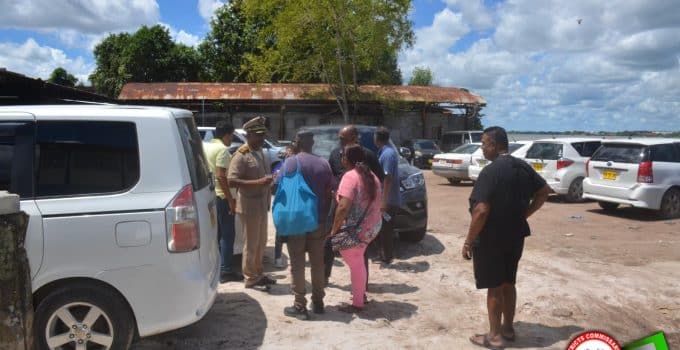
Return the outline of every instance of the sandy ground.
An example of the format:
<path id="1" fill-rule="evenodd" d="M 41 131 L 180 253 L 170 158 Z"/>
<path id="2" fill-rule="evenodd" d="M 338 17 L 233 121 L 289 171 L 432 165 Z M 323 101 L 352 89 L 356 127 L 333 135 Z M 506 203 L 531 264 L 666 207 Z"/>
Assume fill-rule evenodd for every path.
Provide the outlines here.
<path id="1" fill-rule="evenodd" d="M 140 340 L 134 345 L 134 349 L 227 349 L 232 348 L 361 349 L 479 349 L 468 342 L 469 335 L 487 330 L 484 291 L 475 290 L 471 263 L 462 259 L 459 252 L 469 223 L 467 201 L 472 185 L 451 186 L 443 179 L 425 171 L 429 197 L 429 225 L 427 237 L 418 244 L 397 244 L 397 258 L 391 266 L 370 265 L 369 296 L 371 301 L 361 315 L 349 315 L 337 311 L 334 306 L 349 299 L 350 289 L 348 269 L 338 257 L 330 285 L 326 290 L 326 313 L 301 322 L 284 316 L 281 309 L 292 304 L 288 269 L 276 270 L 269 262 L 265 267 L 279 280 L 270 293 L 244 289 L 241 283 L 221 284 L 216 304 L 203 320 L 186 328 Z M 509 348 L 534 349 L 564 349 L 570 339 L 581 331 L 594 329 L 608 332 L 623 344 L 661 330 L 665 332 L 671 349 L 680 348 L 680 220 L 660 220 L 651 212 L 630 208 L 622 208 L 614 214 L 606 214 L 594 203 L 568 204 L 553 197 L 530 221 L 534 233 L 527 241 L 518 276 L 517 340 Z M 273 231 L 270 225 L 270 243 L 266 252 L 270 258 L 273 253 Z"/>

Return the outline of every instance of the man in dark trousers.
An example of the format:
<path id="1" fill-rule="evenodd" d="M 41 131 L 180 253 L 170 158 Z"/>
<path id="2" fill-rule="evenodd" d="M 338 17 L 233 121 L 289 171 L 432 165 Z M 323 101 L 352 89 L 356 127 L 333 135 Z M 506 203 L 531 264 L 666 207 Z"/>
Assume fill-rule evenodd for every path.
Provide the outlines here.
<path id="1" fill-rule="evenodd" d="M 463 259 L 472 259 L 477 289 L 487 289 L 487 306 L 490 328 L 488 333 L 474 335 L 469 339 L 473 344 L 489 348 L 501 348 L 516 338 L 513 325 L 516 303 L 516 290 L 515 286 L 518 263 L 523 251 L 524 237 L 531 235 L 527 219 L 542 207 L 548 196 L 550 190 L 544 179 L 535 172 L 527 163 L 508 154 L 508 139 L 505 130 L 500 127 L 490 127 L 485 130 L 482 139 L 482 148 L 485 158 L 493 162 L 482 170 L 470 196 L 470 207 L 472 218 L 468 233 L 462 248 Z"/>
<path id="2" fill-rule="evenodd" d="M 381 126 L 376 129 L 374 136 L 374 142 L 378 149 L 379 162 L 384 173 L 383 190 L 383 195 L 381 207 L 383 214 L 383 221 L 380 233 L 378 237 L 378 242 L 380 249 L 380 256 L 379 261 L 385 264 L 391 264 L 393 259 L 394 231 L 393 219 L 400 205 L 399 172 L 398 168 L 399 160 L 399 156 L 396 150 L 389 143 L 390 137 L 390 133 L 388 129 Z"/>
<path id="3" fill-rule="evenodd" d="M 339 146 L 332 150 L 329 157 L 329 161 L 333 174 L 336 178 L 336 185 L 340 183 L 341 178 L 344 173 L 344 168 L 342 164 L 342 151 L 347 145 L 356 144 L 360 144 L 359 139 L 359 132 L 355 125 L 349 125 L 344 127 L 340 130 L 338 135 L 339 141 Z M 377 157 L 372 151 L 362 146 L 366 163 L 373 173 L 377 176 L 381 183 L 383 182 L 384 174 Z M 330 239 L 326 243 L 324 258 L 325 262 L 325 277 L 327 282 L 331 274 L 333 263 L 335 257 L 335 253 L 330 244 Z M 368 284 L 368 260 L 366 256 L 365 261 L 367 273 L 367 286 Z M 332 224 L 332 215 L 330 221 Z"/>
<path id="4" fill-rule="evenodd" d="M 299 163 L 299 169 L 305 181 L 317 197 L 318 203 L 317 213 L 318 213 L 319 226 L 315 231 L 300 235 L 292 235 L 287 237 L 287 245 L 289 254 L 291 277 L 292 281 L 291 286 L 294 296 L 294 305 L 283 309 L 285 315 L 303 320 L 308 319 L 305 280 L 305 252 L 309 253 L 309 260 L 311 271 L 312 299 L 312 312 L 319 314 L 324 313 L 324 304 L 323 299 L 325 295 L 324 264 L 324 250 L 325 238 L 327 234 L 325 221 L 335 180 L 332 173 L 328 162 L 324 159 L 311 153 L 314 142 L 312 132 L 298 132 L 295 140 L 297 147 L 298 153 L 287 158 L 280 172 L 279 177 L 294 173 Z"/>

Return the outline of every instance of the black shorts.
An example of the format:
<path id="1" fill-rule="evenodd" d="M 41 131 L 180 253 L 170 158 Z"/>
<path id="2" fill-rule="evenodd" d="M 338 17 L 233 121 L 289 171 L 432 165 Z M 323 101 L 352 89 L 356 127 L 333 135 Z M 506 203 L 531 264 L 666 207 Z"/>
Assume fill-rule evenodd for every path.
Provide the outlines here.
<path id="1" fill-rule="evenodd" d="M 500 286 L 505 283 L 511 283 L 515 285 L 518 266 L 523 251 L 524 239 L 508 244 L 488 244 L 473 246 L 473 265 L 476 284 L 477 289 L 495 288 Z"/>

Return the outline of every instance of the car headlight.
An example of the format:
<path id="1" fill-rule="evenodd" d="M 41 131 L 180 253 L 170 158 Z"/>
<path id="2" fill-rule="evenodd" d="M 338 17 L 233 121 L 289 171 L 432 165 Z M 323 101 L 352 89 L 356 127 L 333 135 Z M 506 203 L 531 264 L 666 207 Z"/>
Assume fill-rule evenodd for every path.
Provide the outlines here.
<path id="1" fill-rule="evenodd" d="M 415 151 L 414 154 L 419 157 L 423 155 L 422 152 L 418 151 Z"/>
<path id="2" fill-rule="evenodd" d="M 285 149 L 280 151 L 279 151 L 277 155 L 279 159 L 284 159 L 286 155 L 286 153 Z"/>
<path id="3" fill-rule="evenodd" d="M 424 177 L 422 172 L 418 172 L 409 176 L 405 179 L 401 181 L 401 189 L 404 190 L 410 190 L 420 186 L 423 186 L 425 183 Z"/>

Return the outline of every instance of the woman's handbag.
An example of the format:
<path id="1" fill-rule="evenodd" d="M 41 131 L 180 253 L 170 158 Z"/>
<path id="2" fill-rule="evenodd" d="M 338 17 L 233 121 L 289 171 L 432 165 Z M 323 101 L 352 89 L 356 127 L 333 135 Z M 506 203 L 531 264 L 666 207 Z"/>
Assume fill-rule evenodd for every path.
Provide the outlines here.
<path id="1" fill-rule="evenodd" d="M 333 250 L 336 251 L 349 249 L 355 247 L 364 242 L 359 238 L 359 234 L 361 230 L 361 225 L 368 209 L 368 206 L 357 222 L 353 225 L 343 225 L 335 235 L 331 236 L 331 245 Z"/>
<path id="2" fill-rule="evenodd" d="M 304 179 L 300 171 L 299 159 L 295 156 L 297 163 L 296 171 L 291 174 L 286 174 L 286 164 L 282 165 L 281 171 L 283 171 L 275 196 L 272 211 L 273 220 L 278 235 L 283 236 L 300 235 L 317 230 L 319 226 L 318 221 L 318 199 Z"/>

